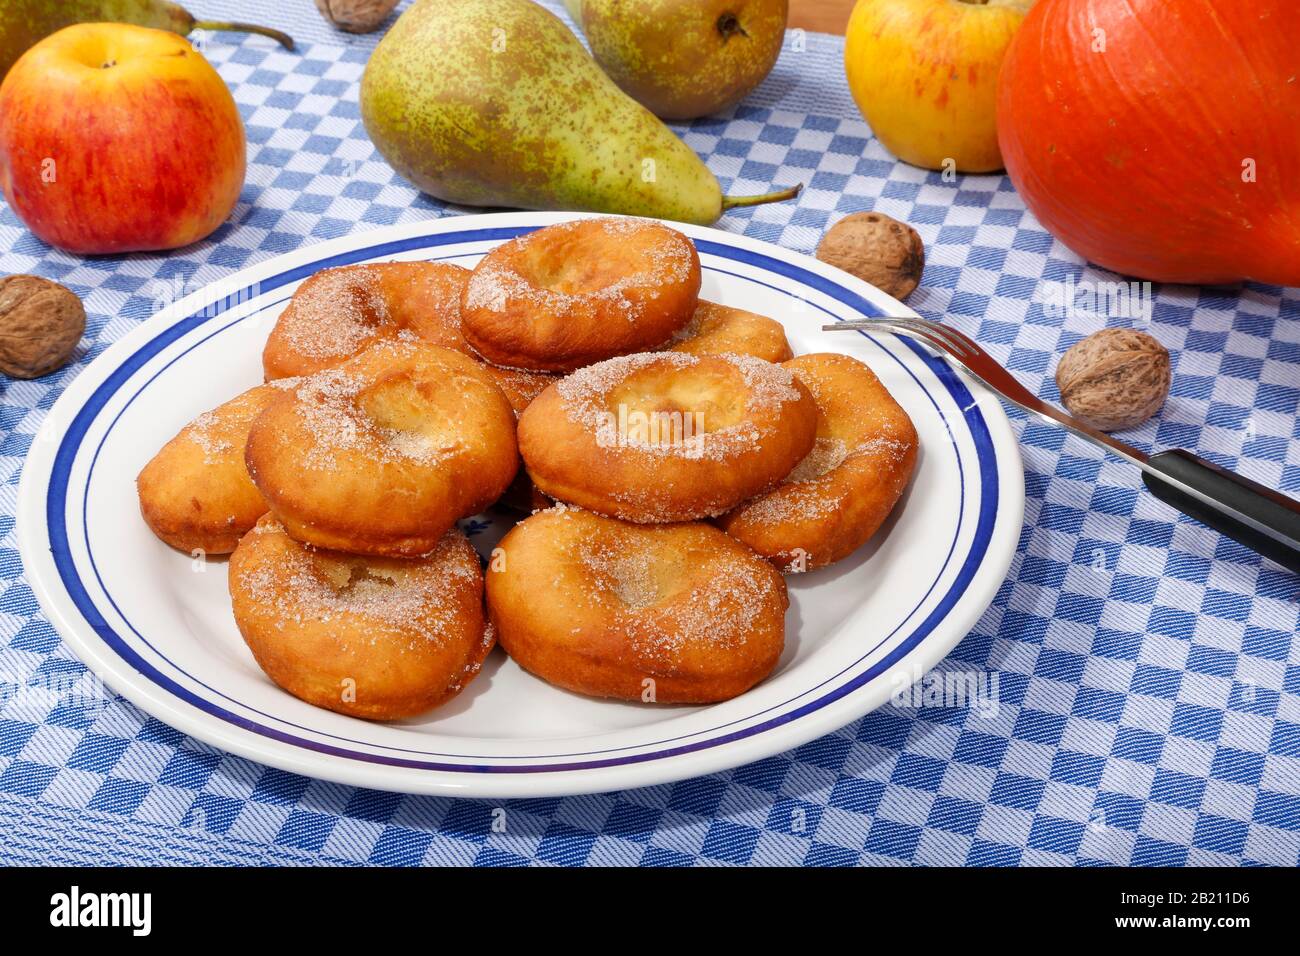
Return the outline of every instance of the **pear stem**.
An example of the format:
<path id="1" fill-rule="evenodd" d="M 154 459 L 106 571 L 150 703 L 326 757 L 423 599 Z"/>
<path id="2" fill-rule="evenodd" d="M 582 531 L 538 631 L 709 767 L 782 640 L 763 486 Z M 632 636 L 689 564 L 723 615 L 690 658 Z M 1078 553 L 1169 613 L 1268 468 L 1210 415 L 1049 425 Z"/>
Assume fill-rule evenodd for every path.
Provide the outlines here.
<path id="1" fill-rule="evenodd" d="M 753 206 L 773 202 L 777 202 L 795 198 L 801 193 L 804 184 L 798 184 L 793 187 L 762 195 L 740 196 L 722 196 L 722 206 L 724 210 L 732 208 Z"/>
<path id="2" fill-rule="evenodd" d="M 293 38 L 286 33 L 275 29 L 258 25 L 239 22 L 213 21 L 202 20 L 194 22 L 193 29 L 203 29 L 219 31 L 230 31 L 251 33 L 267 37 L 276 41 L 287 50 L 294 51 L 295 45 Z"/>

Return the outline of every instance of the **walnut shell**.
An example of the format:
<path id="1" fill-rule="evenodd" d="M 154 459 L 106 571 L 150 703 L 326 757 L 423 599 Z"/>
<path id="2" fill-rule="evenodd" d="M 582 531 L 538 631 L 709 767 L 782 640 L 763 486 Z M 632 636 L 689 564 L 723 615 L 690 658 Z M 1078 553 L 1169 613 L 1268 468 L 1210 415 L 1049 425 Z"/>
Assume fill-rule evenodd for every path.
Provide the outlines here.
<path id="1" fill-rule="evenodd" d="M 905 299 L 919 284 L 925 264 L 924 245 L 918 233 L 910 226 L 878 212 L 864 212 L 847 215 L 826 232 L 816 250 L 816 257 L 864 280 L 898 299 Z"/>
<path id="2" fill-rule="evenodd" d="M 1171 377 L 1169 352 L 1148 333 L 1122 328 L 1107 328 L 1089 335 L 1067 350 L 1058 363 L 1055 375 L 1062 402 L 1071 413 L 1094 427 L 1106 432 L 1134 428 L 1151 418 L 1162 406 L 1169 392 Z"/>
<path id="3" fill-rule="evenodd" d="M 316 5 L 325 19 L 338 29 L 353 33 L 369 33 L 377 29 L 397 5 L 400 0 L 315 0 Z"/>
<path id="4" fill-rule="evenodd" d="M 10 377 L 28 379 L 41 377 L 58 369 L 67 363 L 84 332 L 86 316 L 82 302 L 75 294 L 62 285 L 34 275 L 11 275 L 0 279 L 0 370 Z"/>

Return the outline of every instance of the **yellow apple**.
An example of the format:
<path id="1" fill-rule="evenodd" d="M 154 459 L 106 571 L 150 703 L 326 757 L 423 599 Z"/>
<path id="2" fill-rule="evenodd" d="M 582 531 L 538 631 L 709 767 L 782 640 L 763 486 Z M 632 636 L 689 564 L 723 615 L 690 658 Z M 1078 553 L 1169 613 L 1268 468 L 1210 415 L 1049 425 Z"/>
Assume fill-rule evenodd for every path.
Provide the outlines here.
<path id="1" fill-rule="evenodd" d="M 850 90 L 873 132 L 892 153 L 908 163 L 927 168 L 977 173 L 1003 168 L 997 140 L 996 109 L 998 72 L 1008 44 L 1035 0 L 858 0 L 846 31 L 845 64 Z"/>

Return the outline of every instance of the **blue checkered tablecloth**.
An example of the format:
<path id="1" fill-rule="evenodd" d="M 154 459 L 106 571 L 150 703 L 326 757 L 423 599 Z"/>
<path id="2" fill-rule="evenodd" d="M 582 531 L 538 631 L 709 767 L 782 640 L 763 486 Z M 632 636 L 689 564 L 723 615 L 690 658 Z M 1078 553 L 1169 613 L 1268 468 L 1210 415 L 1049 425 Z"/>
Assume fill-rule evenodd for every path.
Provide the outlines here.
<path id="1" fill-rule="evenodd" d="M 110 343 L 170 298 L 255 262 L 327 237 L 460 212 L 416 193 L 373 151 L 358 117 L 358 81 L 375 37 L 345 37 L 322 24 L 310 0 L 269 5 L 193 0 L 196 13 L 276 21 L 302 41 L 296 54 L 257 38 L 202 36 L 202 48 L 232 88 L 249 131 L 249 174 L 236 215 L 209 240 L 175 255 L 85 259 L 56 252 L 29 235 L 7 206 L 0 209 L 0 267 L 63 281 L 85 299 L 90 319 L 77 363 L 40 381 L 0 383 L 0 859 L 7 863 L 488 864 L 1298 864 L 1300 851 L 1300 581 L 1158 503 L 1141 489 L 1136 471 L 1049 427 L 1012 415 L 1024 448 L 1028 505 L 1018 553 L 994 604 L 942 667 L 997 677 L 1001 704 L 990 718 L 975 708 L 890 706 L 802 748 L 731 772 L 649 789 L 587 797 L 509 802 L 506 832 L 493 832 L 493 804 L 377 793 L 298 777 L 219 752 L 158 723 L 113 694 L 86 693 L 95 682 L 39 613 L 16 550 L 13 507 L 25 453 L 59 392 Z M 727 215 L 720 227 L 809 252 L 828 224 L 847 212 L 875 209 L 916 225 L 929 253 L 923 284 L 909 303 L 974 335 L 1045 399 L 1058 399 L 1051 372 L 1066 347 L 1105 324 L 1133 324 L 1078 308 L 1062 318 L 1043 290 L 1117 278 L 1087 266 L 1039 227 L 1002 176 L 944 178 L 893 161 L 855 111 L 841 72 L 842 39 L 791 31 L 777 69 L 741 109 L 680 129 L 731 192 L 750 193 L 800 181 L 809 185 L 799 201 Z M 1128 436 L 1143 449 L 1184 446 L 1271 486 L 1300 493 L 1300 291 L 1251 284 L 1241 289 L 1156 288 L 1148 328 L 1173 354 L 1173 392 L 1160 417 Z"/>

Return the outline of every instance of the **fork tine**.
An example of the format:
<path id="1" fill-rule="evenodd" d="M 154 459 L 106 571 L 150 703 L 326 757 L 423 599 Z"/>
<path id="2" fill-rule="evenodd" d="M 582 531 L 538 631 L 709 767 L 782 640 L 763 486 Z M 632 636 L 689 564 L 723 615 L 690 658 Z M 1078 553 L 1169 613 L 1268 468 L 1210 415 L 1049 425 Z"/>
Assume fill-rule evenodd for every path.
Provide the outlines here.
<path id="1" fill-rule="evenodd" d="M 962 357 L 961 350 L 955 347 L 953 343 L 937 333 L 924 322 L 907 319 L 889 319 L 880 324 L 912 337 L 920 339 L 940 351 L 960 361 Z"/>
<path id="2" fill-rule="evenodd" d="M 848 330 L 867 331 L 886 328 L 896 332 L 924 339 L 947 354 L 960 359 L 970 357 L 979 353 L 979 348 L 973 342 L 946 326 L 917 317 L 889 316 L 879 316 L 861 320 L 851 320 L 823 326 L 824 331 L 844 331 Z"/>
<path id="3" fill-rule="evenodd" d="M 938 323 L 930 323 L 930 324 L 942 329 L 949 338 L 962 345 L 967 353 L 971 355 L 980 355 L 983 351 L 982 347 L 970 337 L 957 328 L 952 326 L 942 325 Z"/>
<path id="4" fill-rule="evenodd" d="M 942 334 L 942 329 L 924 320 L 905 318 L 890 320 L 892 326 L 916 337 L 924 339 L 947 353 L 957 355 L 962 351 L 949 339 Z"/>
<path id="5" fill-rule="evenodd" d="M 965 358 L 978 353 L 977 349 L 973 348 L 958 334 L 944 325 L 926 320 L 910 320 L 909 325 L 917 328 L 924 329 L 928 335 L 943 340 L 949 353 L 960 358 Z"/>

